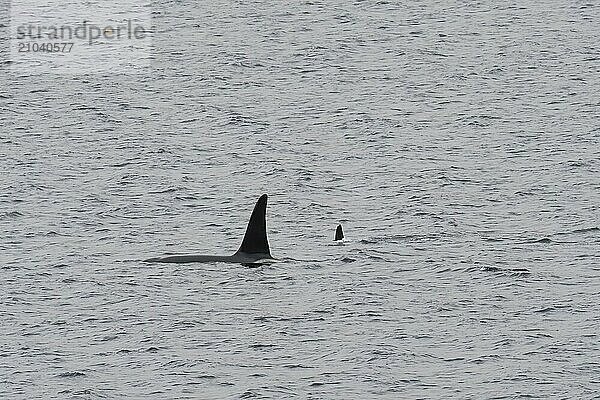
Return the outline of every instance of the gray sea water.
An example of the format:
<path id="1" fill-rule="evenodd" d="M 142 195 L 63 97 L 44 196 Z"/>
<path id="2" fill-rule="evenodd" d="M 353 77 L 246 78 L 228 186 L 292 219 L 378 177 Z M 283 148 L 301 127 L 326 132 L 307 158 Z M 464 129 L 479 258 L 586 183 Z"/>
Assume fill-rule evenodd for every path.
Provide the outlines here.
<path id="1" fill-rule="evenodd" d="M 0 399 L 433 399 L 596 399 L 600 390 L 600 8 L 593 1 L 327 1 L 156 1 L 150 3 L 154 28 L 151 66 L 100 74 L 33 73 L 6 54 L 7 35 L 0 37 Z M 140 261 L 167 253 L 229 254 L 237 250 L 254 203 L 260 194 L 269 193 L 268 230 L 272 253 L 281 263 L 254 268 L 233 264 L 159 265 Z M 344 224 L 346 243 L 332 244 L 336 224 Z M 0 14 L 5 21 L 9 4 L 2 0 Z"/>

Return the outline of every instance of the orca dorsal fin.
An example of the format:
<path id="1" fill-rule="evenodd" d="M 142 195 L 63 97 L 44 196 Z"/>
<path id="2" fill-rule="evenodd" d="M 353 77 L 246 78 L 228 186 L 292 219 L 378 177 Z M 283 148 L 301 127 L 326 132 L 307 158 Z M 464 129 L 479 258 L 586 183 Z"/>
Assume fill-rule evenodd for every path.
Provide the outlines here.
<path id="1" fill-rule="evenodd" d="M 266 216 L 267 194 L 263 194 L 258 200 L 254 208 L 251 216 L 241 245 L 237 253 L 257 254 L 258 253 L 270 256 L 269 244 L 268 242 L 266 228 Z"/>
<path id="2" fill-rule="evenodd" d="M 334 241 L 338 241 L 343 239 L 344 238 L 343 231 L 341 223 L 340 225 L 338 225 L 336 229 Z"/>

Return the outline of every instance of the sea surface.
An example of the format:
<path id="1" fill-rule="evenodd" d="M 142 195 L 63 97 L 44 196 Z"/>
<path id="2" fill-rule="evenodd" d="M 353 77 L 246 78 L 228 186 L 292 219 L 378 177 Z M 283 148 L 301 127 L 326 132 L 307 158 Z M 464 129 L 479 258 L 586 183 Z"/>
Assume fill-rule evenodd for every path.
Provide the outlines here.
<path id="1" fill-rule="evenodd" d="M 157 0 L 146 4 L 153 22 L 151 63 L 99 73 L 37 73 L 8 53 L 8 1 L 0 0 L 0 371 L 0 399 L 593 399 L 600 394 L 600 4 L 592 1 L 221 1 Z M 238 248 L 254 203 L 263 192 L 269 195 L 267 222 L 272 254 L 281 262 L 256 268 L 233 264 L 147 264 L 141 260 L 165 254 L 231 254 Z M 332 243 L 337 223 L 344 225 L 345 243 Z"/>

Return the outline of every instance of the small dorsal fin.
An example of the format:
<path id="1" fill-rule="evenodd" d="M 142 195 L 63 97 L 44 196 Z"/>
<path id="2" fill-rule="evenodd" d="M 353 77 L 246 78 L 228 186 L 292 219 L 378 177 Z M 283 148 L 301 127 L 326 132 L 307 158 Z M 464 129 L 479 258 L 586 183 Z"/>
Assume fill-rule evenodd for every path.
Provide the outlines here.
<path id="1" fill-rule="evenodd" d="M 335 238 L 334 240 L 337 241 L 341 240 L 344 238 L 343 231 L 341 223 L 340 225 L 338 225 L 336 229 Z"/>
<path id="2" fill-rule="evenodd" d="M 266 228 L 266 216 L 267 194 L 263 194 L 258 200 L 254 208 L 247 227 L 243 241 L 237 253 L 257 254 L 258 253 L 267 255 L 270 257 L 269 243 L 268 242 Z"/>

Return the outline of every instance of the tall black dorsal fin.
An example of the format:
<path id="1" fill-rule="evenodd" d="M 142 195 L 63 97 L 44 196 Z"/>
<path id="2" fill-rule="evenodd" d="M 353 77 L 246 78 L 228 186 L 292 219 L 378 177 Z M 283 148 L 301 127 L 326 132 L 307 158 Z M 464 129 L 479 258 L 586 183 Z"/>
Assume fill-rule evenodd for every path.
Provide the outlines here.
<path id="1" fill-rule="evenodd" d="M 266 216 L 267 194 L 263 194 L 258 200 L 254 208 L 247 227 L 243 241 L 237 253 L 245 253 L 254 254 L 258 253 L 267 255 L 270 257 L 269 243 L 268 242 L 266 228 Z"/>
<path id="2" fill-rule="evenodd" d="M 334 240 L 336 241 L 341 240 L 344 238 L 343 232 L 341 224 L 339 225 L 338 225 L 336 229 L 335 236 Z"/>

